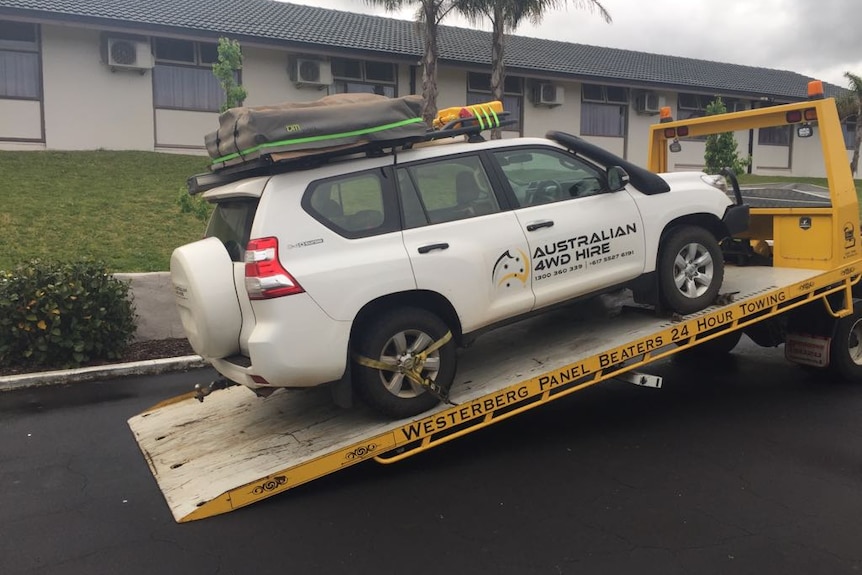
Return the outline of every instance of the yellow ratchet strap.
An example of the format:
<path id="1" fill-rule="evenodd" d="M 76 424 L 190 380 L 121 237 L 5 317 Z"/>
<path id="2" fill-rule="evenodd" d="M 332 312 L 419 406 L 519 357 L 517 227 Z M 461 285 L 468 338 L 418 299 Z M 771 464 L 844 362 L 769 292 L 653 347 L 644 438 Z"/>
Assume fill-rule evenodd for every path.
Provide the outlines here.
<path id="1" fill-rule="evenodd" d="M 363 366 L 375 369 L 399 373 L 403 373 L 410 381 L 424 388 L 440 400 L 451 405 L 456 405 L 448 398 L 448 389 L 444 389 L 431 379 L 423 378 L 421 374 L 428 356 L 447 344 L 453 338 L 450 330 L 443 336 L 421 352 L 415 355 L 415 361 L 410 369 L 404 369 L 397 366 L 359 355 L 354 353 L 353 358 L 356 362 Z"/>

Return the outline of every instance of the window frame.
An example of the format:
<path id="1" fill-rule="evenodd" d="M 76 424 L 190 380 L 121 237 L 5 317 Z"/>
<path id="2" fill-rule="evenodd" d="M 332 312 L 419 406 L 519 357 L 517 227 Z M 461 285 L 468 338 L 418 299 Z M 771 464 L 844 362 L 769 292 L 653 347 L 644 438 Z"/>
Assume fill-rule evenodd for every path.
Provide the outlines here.
<path id="1" fill-rule="evenodd" d="M 850 116 L 841 122 L 842 130 L 845 142 L 845 149 L 849 151 L 855 150 L 855 133 L 858 120 L 855 116 Z"/>
<path id="2" fill-rule="evenodd" d="M 517 115 L 515 124 L 501 127 L 500 131 L 516 133 L 519 135 L 523 134 L 524 95 L 525 77 L 506 75 L 504 80 L 503 101 L 503 109 L 509 113 L 511 106 L 506 106 L 507 102 L 517 102 Z M 477 72 L 468 72 L 465 100 L 466 105 L 472 105 L 489 101 L 492 97 L 490 86 L 491 73 Z"/>
<path id="3" fill-rule="evenodd" d="M 375 94 L 380 93 L 389 97 L 396 97 L 398 93 L 398 67 L 395 63 L 372 60 L 362 60 L 350 58 L 331 58 L 331 64 L 333 93 L 357 93 L 349 90 L 349 85 L 364 86 L 370 86 Z M 392 72 L 392 80 L 385 80 L 369 78 L 368 67 L 369 63 L 376 65 L 388 65 Z M 341 63 L 358 64 L 360 74 L 356 76 L 337 75 L 336 70 L 337 64 Z M 386 94 L 388 89 L 390 93 Z"/>
<path id="4" fill-rule="evenodd" d="M 152 73 L 153 99 L 153 107 L 157 110 L 168 110 L 197 112 L 218 113 L 226 100 L 224 92 L 217 80 L 212 74 L 213 63 L 204 61 L 202 54 L 202 46 L 213 46 L 217 47 L 217 43 L 161 37 L 153 37 L 151 45 L 154 57 L 154 67 Z M 158 79 L 160 74 L 159 69 L 183 69 L 208 71 L 215 85 L 207 88 L 218 89 L 218 105 L 214 107 L 198 106 L 168 105 L 159 103 L 159 96 Z M 186 60 L 175 60 L 168 58 L 162 58 L 158 56 L 158 45 L 160 41 L 192 43 L 194 61 Z M 237 82 L 241 84 L 242 80 L 242 70 L 237 70 L 236 75 Z M 171 99 L 176 99 L 173 95 Z"/>
<path id="5" fill-rule="evenodd" d="M 31 55 L 35 61 L 33 71 L 35 79 L 34 91 L 25 95 L 16 95 L 0 93 L 0 100 L 36 101 L 42 103 L 44 92 L 42 68 L 42 43 L 41 28 L 40 24 L 4 20 L 0 20 L 2 22 L 18 25 L 28 25 L 32 28 L 33 41 L 6 40 L 0 39 L 0 53 Z"/>
<path id="6" fill-rule="evenodd" d="M 627 137 L 629 100 L 631 95 L 628 88 L 601 84 L 581 83 L 580 132 L 582 136 L 599 137 L 622 138 Z M 613 132 L 598 130 L 585 130 L 585 126 L 590 126 L 595 123 L 596 118 L 590 114 L 597 114 L 599 110 L 609 110 L 615 108 L 620 117 L 619 129 Z M 615 90 L 622 90 L 625 97 L 621 99 L 611 97 L 608 92 L 609 88 Z M 587 94 L 588 90 L 594 93 Z"/>

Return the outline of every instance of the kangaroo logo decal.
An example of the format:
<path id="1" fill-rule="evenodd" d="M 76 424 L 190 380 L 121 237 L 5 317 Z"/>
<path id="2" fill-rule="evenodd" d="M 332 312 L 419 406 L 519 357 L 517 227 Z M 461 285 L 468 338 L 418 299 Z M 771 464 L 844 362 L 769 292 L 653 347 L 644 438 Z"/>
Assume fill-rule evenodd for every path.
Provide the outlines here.
<path id="1" fill-rule="evenodd" d="M 496 261 L 492 271 L 492 280 L 496 288 L 507 288 L 520 286 L 525 288 L 528 278 L 529 258 L 521 249 L 515 249 L 515 255 L 511 254 L 513 250 L 508 250 L 501 255 Z"/>

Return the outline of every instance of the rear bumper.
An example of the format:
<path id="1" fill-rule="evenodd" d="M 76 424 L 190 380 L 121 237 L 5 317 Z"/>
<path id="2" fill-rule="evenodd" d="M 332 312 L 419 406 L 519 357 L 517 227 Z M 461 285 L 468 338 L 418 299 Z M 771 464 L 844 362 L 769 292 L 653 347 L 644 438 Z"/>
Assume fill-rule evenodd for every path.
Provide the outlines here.
<path id="1" fill-rule="evenodd" d="M 272 387 L 289 387 L 294 388 L 311 387 L 340 379 L 346 369 L 351 322 L 334 320 L 325 314 L 307 294 L 297 294 L 276 299 L 256 301 L 252 304 L 257 321 L 248 339 L 248 357 L 238 357 L 211 359 L 213 367 L 227 379 L 254 389 Z"/>

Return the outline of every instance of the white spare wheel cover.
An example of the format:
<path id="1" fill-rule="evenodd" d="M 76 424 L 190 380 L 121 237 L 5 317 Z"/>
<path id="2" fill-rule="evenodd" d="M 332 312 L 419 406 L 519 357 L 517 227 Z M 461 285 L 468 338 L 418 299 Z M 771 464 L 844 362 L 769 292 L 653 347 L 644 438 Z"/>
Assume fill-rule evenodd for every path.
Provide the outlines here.
<path id="1" fill-rule="evenodd" d="M 242 324 L 242 317 L 234 282 L 234 265 L 220 239 L 211 237 L 175 249 L 171 257 L 170 272 L 180 317 L 189 342 L 196 353 L 205 358 L 223 358 L 239 352 L 239 337 Z"/>

